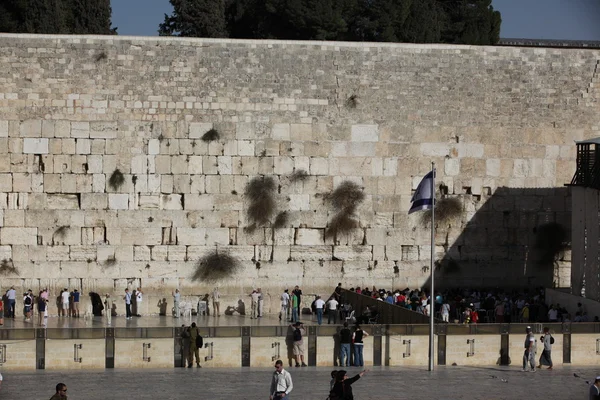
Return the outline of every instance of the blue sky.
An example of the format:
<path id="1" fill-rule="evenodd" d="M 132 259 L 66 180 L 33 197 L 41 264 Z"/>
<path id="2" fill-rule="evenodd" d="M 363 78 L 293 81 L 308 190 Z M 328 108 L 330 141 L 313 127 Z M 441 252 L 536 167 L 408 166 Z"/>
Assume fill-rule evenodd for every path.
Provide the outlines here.
<path id="1" fill-rule="evenodd" d="M 503 19 L 501 37 L 508 38 L 553 39 L 574 40 L 600 40 L 600 0 L 493 0 L 493 6 L 502 13 Z M 169 0 L 112 0 L 113 16 L 113 26 L 117 26 L 119 35 L 153 36 L 157 35 L 158 26 L 164 19 L 164 13 L 169 14 L 172 9 Z"/>

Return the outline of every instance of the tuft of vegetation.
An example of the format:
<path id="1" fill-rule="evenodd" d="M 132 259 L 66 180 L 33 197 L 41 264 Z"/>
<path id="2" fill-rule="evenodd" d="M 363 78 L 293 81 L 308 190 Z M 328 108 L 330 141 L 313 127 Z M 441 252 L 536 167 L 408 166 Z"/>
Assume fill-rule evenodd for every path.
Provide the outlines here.
<path id="1" fill-rule="evenodd" d="M 289 219 L 289 215 L 287 211 L 281 211 L 283 212 L 278 213 L 272 226 L 275 229 L 284 228 L 287 224 Z"/>
<path id="2" fill-rule="evenodd" d="M 560 255 L 569 248 L 567 231 L 561 224 L 554 222 L 538 226 L 534 229 L 535 237 L 534 247 L 538 254 L 539 258 L 538 260 L 541 265 L 552 265 L 558 260 Z"/>
<path id="3" fill-rule="evenodd" d="M 436 222 L 442 223 L 446 223 L 462 215 L 463 209 L 463 205 L 459 197 L 446 197 L 439 200 L 436 199 L 435 208 L 435 216 Z M 431 219 L 431 210 L 426 210 L 421 213 L 420 220 L 422 226 L 429 226 Z"/>
<path id="4" fill-rule="evenodd" d="M 220 137 L 220 135 L 218 131 L 213 128 L 206 132 L 201 138 L 202 141 L 207 142 L 218 140 Z"/>
<path id="5" fill-rule="evenodd" d="M 344 181 L 331 193 L 326 197 L 330 201 L 334 208 L 340 211 L 351 209 L 354 211 L 359 204 L 364 200 L 365 196 L 361 187 L 355 183 L 350 181 Z"/>
<path id="6" fill-rule="evenodd" d="M 290 181 L 293 182 L 304 181 L 309 176 L 307 172 L 306 171 L 302 169 L 297 169 L 299 170 L 295 170 L 290 176 Z"/>
<path id="7" fill-rule="evenodd" d="M 276 187 L 274 180 L 270 177 L 258 177 L 251 180 L 248 184 L 245 191 L 245 195 L 249 202 L 247 213 L 248 222 L 256 227 L 268 225 L 276 209 L 275 193 Z"/>
<path id="8" fill-rule="evenodd" d="M 103 60 L 106 60 L 108 57 L 106 53 L 106 52 L 103 51 L 96 55 L 95 60 L 97 62 L 99 62 Z"/>
<path id="9" fill-rule="evenodd" d="M 344 181 L 331 193 L 326 197 L 337 211 L 336 215 L 331 219 L 325 232 L 325 238 L 336 237 L 341 234 L 346 234 L 359 227 L 359 222 L 356 218 L 356 210 L 365 197 L 361 187 L 350 181 Z"/>
<path id="10" fill-rule="evenodd" d="M 191 277 L 193 281 L 204 282 L 215 282 L 224 279 L 233 277 L 237 271 L 241 268 L 241 264 L 238 259 L 226 253 L 219 253 L 218 250 L 215 250 L 197 261 L 195 269 Z"/>
<path id="11" fill-rule="evenodd" d="M 119 169 L 115 169 L 115 170 L 111 175 L 108 182 L 110 187 L 114 190 L 116 190 L 122 186 L 124 182 L 125 181 L 124 176 L 120 170 Z"/>
<path id="12" fill-rule="evenodd" d="M 451 258 L 448 259 L 440 260 L 435 261 L 434 266 L 435 264 L 435 270 L 446 274 L 455 274 L 459 272 L 460 270 L 460 266 L 457 261 Z"/>
<path id="13" fill-rule="evenodd" d="M 14 265 L 13 261 L 8 259 L 3 259 L 0 263 L 0 275 L 4 276 L 13 274 L 16 275 L 18 274 L 18 270 Z"/>
<path id="14" fill-rule="evenodd" d="M 346 100 L 345 104 L 347 108 L 354 109 L 358 106 L 359 101 L 358 99 L 358 95 L 354 94 L 353 94 Z"/>
<path id="15" fill-rule="evenodd" d="M 71 227 L 67 225 L 63 225 L 56 229 L 53 234 L 53 239 L 55 238 L 64 239 L 68 230 Z"/>
<path id="16" fill-rule="evenodd" d="M 116 265 L 117 261 L 115 256 L 114 255 L 110 255 L 106 260 L 105 259 L 104 266 L 112 266 Z"/>

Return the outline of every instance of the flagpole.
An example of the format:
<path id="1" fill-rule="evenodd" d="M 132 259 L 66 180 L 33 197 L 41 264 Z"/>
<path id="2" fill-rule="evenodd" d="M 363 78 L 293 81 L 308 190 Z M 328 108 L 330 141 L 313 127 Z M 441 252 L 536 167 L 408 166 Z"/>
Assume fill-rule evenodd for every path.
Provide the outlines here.
<path id="1" fill-rule="evenodd" d="M 434 326 L 435 304 L 434 279 L 434 267 L 435 245 L 435 192 L 435 161 L 430 164 L 432 169 L 431 190 L 432 201 L 431 214 L 431 238 L 430 271 L 430 308 L 429 306 L 430 320 L 429 345 L 429 371 L 434 371 Z"/>

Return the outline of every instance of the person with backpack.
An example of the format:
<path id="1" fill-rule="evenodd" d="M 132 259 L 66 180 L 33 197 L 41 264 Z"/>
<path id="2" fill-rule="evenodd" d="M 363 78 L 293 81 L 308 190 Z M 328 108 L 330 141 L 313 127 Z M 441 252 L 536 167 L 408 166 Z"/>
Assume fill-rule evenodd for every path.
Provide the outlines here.
<path id="1" fill-rule="evenodd" d="M 188 364 L 188 368 L 192 367 L 194 359 L 194 354 L 196 359 L 196 366 L 201 369 L 199 354 L 199 349 L 203 347 L 203 339 L 195 322 L 193 322 L 189 330 L 190 338 L 190 342 Z"/>
<path id="2" fill-rule="evenodd" d="M 24 311 L 25 321 L 29 321 L 31 318 L 31 313 L 33 302 L 33 297 L 29 292 L 25 292 L 27 293 L 24 293 Z"/>
<path id="3" fill-rule="evenodd" d="M 295 358 L 296 362 L 295 367 L 306 367 L 307 365 L 304 361 L 304 350 L 303 337 L 306 331 L 302 323 L 298 322 L 289 326 L 293 329 L 293 354 Z"/>
<path id="4" fill-rule="evenodd" d="M 548 370 L 553 370 L 553 363 L 551 357 L 551 350 L 554 343 L 554 339 L 550 333 L 548 327 L 544 327 L 544 335 L 540 339 L 543 344 L 543 350 L 539 360 L 538 368 L 541 369 L 543 365 L 548 366 Z"/>
<path id="5" fill-rule="evenodd" d="M 353 393 L 351 385 L 362 377 L 368 370 L 364 370 L 358 374 L 351 378 L 348 378 L 347 371 L 343 370 L 337 371 L 336 383 L 331 391 L 328 400 L 354 400 Z"/>

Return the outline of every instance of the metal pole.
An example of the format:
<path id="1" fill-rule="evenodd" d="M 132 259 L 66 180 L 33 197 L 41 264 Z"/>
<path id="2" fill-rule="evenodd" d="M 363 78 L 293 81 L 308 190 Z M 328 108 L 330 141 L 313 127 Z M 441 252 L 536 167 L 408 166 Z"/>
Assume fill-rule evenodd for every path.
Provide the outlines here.
<path id="1" fill-rule="evenodd" d="M 429 345 L 429 371 L 434 371 L 434 327 L 435 303 L 434 280 L 434 268 L 435 246 L 435 172 L 435 164 L 433 161 L 432 163 L 431 197 L 433 201 L 431 211 L 431 243 L 430 266 L 430 308 L 429 306 L 430 320 Z"/>

